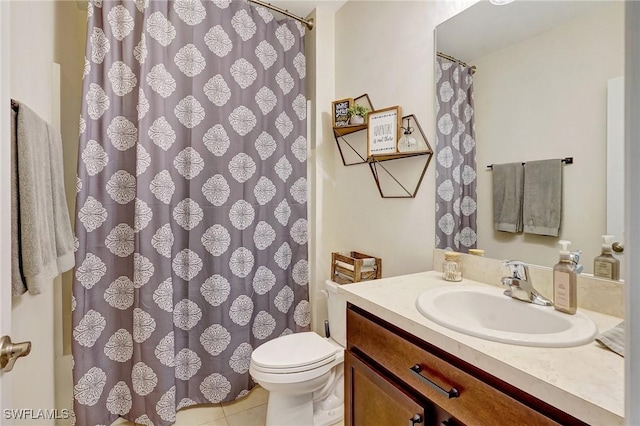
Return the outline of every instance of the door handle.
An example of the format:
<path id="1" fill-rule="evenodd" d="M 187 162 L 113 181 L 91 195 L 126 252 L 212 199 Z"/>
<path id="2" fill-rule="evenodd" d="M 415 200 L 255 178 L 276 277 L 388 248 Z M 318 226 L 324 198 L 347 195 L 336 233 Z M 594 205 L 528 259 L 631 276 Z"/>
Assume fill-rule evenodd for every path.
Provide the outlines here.
<path id="1" fill-rule="evenodd" d="M 410 419 L 409 424 L 409 426 L 414 426 L 418 424 L 423 423 L 423 419 L 421 415 L 420 414 L 416 414 Z"/>
<path id="2" fill-rule="evenodd" d="M 0 339 L 0 370 L 6 372 L 10 372 L 13 368 L 16 361 L 19 357 L 27 356 L 31 350 L 31 342 L 12 343 L 12 342 L 9 336 L 2 336 Z"/>

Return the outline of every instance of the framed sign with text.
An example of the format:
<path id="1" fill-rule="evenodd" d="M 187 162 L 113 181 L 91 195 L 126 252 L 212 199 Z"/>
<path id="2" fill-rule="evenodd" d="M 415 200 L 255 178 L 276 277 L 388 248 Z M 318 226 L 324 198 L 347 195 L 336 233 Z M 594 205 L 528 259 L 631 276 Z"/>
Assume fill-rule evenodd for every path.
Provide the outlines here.
<path id="1" fill-rule="evenodd" d="M 401 109 L 400 105 L 369 112 L 367 116 L 367 122 L 368 126 L 367 133 L 367 156 L 398 153 L 397 147 L 400 136 Z"/>
<path id="2" fill-rule="evenodd" d="M 347 99 L 337 100 L 332 102 L 333 126 L 334 128 L 339 127 L 344 127 L 349 125 L 348 109 L 352 106 L 354 101 L 353 98 L 345 98 Z"/>

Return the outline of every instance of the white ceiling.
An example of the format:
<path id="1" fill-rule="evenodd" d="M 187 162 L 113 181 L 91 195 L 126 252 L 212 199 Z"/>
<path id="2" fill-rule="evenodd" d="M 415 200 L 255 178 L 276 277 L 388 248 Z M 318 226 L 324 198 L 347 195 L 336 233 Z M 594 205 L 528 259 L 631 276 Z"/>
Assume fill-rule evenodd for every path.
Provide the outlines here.
<path id="1" fill-rule="evenodd" d="M 610 1 L 569 1 L 517 0 L 512 3 L 501 6 L 492 5 L 486 0 L 479 2 L 438 26 L 436 31 L 437 50 L 469 63 L 476 59 L 549 30 L 564 22 L 594 11 L 598 8 L 603 6 Z"/>
<path id="2" fill-rule="evenodd" d="M 288 11 L 301 17 L 306 17 L 316 8 L 327 10 L 331 12 L 335 12 L 346 3 L 347 0 L 340 1 L 334 0 L 264 0 L 267 2 L 275 6 L 288 10 Z"/>

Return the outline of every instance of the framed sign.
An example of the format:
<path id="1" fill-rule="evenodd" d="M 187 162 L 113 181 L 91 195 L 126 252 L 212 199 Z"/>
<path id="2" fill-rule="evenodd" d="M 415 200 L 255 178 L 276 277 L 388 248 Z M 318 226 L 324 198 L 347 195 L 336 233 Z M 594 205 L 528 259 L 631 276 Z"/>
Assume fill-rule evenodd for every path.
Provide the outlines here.
<path id="1" fill-rule="evenodd" d="M 332 101 L 333 127 L 344 127 L 349 125 L 348 109 L 352 106 L 354 101 L 353 98 L 347 98 L 342 100 Z"/>
<path id="2" fill-rule="evenodd" d="M 401 110 L 400 106 L 396 106 L 373 111 L 368 113 L 367 118 L 368 127 L 367 132 L 367 156 L 385 154 L 392 154 L 398 152 L 397 145 L 400 138 L 400 130 Z"/>

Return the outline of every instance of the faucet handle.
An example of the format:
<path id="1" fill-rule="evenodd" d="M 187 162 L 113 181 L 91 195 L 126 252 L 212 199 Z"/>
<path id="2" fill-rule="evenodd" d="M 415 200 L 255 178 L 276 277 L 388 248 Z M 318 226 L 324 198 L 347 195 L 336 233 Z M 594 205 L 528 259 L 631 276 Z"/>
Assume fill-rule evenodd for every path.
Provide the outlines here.
<path id="1" fill-rule="evenodd" d="M 528 273 L 528 265 L 522 261 L 512 260 L 507 260 L 503 262 L 503 265 L 509 268 L 512 278 L 528 281 L 529 280 Z"/>

